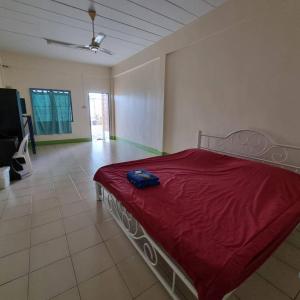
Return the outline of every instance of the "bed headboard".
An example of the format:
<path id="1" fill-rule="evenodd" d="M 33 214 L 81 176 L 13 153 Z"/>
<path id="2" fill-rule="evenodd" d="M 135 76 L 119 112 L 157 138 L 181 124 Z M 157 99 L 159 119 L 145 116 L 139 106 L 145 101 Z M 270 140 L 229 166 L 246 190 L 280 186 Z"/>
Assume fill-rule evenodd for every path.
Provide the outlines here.
<path id="1" fill-rule="evenodd" d="M 269 137 L 267 135 L 257 131 L 251 130 L 239 130 L 231 133 L 224 137 L 203 134 L 200 130 L 198 137 L 198 148 L 209 150 L 234 156 L 252 159 L 275 165 L 289 169 L 300 174 L 300 147 L 293 146 L 289 145 L 277 144 Z"/>

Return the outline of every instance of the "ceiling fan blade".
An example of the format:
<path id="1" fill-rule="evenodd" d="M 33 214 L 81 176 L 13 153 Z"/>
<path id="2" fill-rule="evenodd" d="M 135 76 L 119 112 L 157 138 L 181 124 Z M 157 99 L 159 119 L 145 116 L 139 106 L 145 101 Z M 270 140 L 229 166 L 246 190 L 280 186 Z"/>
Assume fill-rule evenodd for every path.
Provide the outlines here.
<path id="1" fill-rule="evenodd" d="M 99 50 L 101 52 L 109 55 L 113 55 L 113 54 L 110 50 L 100 47 Z"/>
<path id="2" fill-rule="evenodd" d="M 100 45 L 103 40 L 104 40 L 105 36 L 103 33 L 98 33 L 98 34 L 95 38 L 95 42 Z"/>
<path id="3" fill-rule="evenodd" d="M 82 45 L 79 45 L 74 48 L 81 50 L 86 50 L 90 51 L 90 48 L 87 44 L 86 46 Z"/>
<path id="4" fill-rule="evenodd" d="M 49 44 L 56 44 L 64 46 L 74 46 L 74 44 L 61 41 L 50 39 L 45 38 L 45 39 L 48 45 Z"/>
<path id="5" fill-rule="evenodd" d="M 92 52 L 89 45 L 79 45 L 62 41 L 55 40 L 44 38 L 46 41 L 48 45 L 54 44 L 52 45 L 54 45 L 66 47 L 74 49 L 85 50 Z M 101 52 L 109 55 L 113 55 L 113 54 L 110 50 L 100 47 L 98 48 L 99 52 Z M 96 50 L 95 53 L 97 52 Z"/>
<path id="6" fill-rule="evenodd" d="M 73 48 L 81 47 L 81 45 L 79 45 L 75 44 L 62 41 L 55 40 L 51 39 L 45 38 L 46 42 L 51 45 L 52 44 L 66 47 Z"/>

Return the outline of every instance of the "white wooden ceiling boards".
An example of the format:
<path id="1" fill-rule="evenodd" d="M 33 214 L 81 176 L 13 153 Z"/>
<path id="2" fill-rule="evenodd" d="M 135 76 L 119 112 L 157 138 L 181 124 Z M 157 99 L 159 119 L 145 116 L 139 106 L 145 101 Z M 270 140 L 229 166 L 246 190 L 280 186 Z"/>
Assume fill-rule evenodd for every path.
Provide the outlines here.
<path id="1" fill-rule="evenodd" d="M 90 43 L 92 35 L 91 22 L 87 12 L 92 2 L 88 0 L 0 0 L 0 50 L 21 52 L 55 58 L 68 59 L 76 61 L 104 65 L 113 65 L 144 49 L 164 37 L 170 34 L 222 4 L 226 0 L 100 0 L 92 1 L 93 5 L 97 12 L 95 23 L 95 31 L 104 33 L 106 37 L 102 46 L 112 51 L 114 55 L 110 56 L 102 53 L 95 54 L 86 51 L 47 44 L 44 38 L 85 45 Z"/>

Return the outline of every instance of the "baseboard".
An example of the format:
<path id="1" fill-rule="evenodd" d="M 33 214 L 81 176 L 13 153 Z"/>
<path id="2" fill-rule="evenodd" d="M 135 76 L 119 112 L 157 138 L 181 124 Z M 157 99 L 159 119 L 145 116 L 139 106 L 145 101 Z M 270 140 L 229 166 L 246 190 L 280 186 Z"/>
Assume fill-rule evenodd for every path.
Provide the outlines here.
<path id="1" fill-rule="evenodd" d="M 76 139 L 69 139 L 55 140 L 37 141 L 36 140 L 36 145 L 39 146 L 48 145 L 61 144 L 74 143 L 89 142 L 93 140 L 90 138 L 78 138 Z"/>
<path id="2" fill-rule="evenodd" d="M 166 155 L 167 153 L 157 150 L 157 149 L 134 142 L 125 138 L 120 137 L 116 136 L 110 136 L 110 139 L 113 140 L 117 140 L 125 142 L 134 146 L 137 148 L 138 148 L 145 151 L 146 152 L 157 155 Z"/>

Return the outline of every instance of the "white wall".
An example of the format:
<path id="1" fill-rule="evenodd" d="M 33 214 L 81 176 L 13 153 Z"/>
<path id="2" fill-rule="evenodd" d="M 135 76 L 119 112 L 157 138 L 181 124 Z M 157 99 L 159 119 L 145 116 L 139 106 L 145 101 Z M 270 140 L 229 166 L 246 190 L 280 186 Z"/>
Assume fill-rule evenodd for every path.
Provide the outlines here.
<path id="1" fill-rule="evenodd" d="M 167 56 L 166 71 L 166 84 L 165 147 L 166 151 L 175 151 L 195 146 L 195 140 L 199 129 L 209 134 L 224 135 L 230 131 L 241 128 L 245 129 L 250 128 L 259 129 L 268 133 L 279 141 L 300 145 L 299 122 L 300 100 L 300 88 L 298 80 L 300 76 L 300 28 L 292 21 L 296 16 L 292 5 L 288 7 L 279 7 L 275 5 L 270 7 L 270 12 L 266 11 L 245 20 L 241 24 L 229 27 L 221 33 L 210 36 L 196 44 L 171 53 Z"/>
<path id="2" fill-rule="evenodd" d="M 164 107 L 163 100 L 161 93 L 162 76 L 161 63 L 160 59 L 155 59 L 144 64 L 120 74 L 115 74 L 114 79 L 115 119 L 115 128 L 116 136 L 128 139 L 135 142 L 157 149 L 162 150 L 163 140 L 163 111 Z"/>
<path id="3" fill-rule="evenodd" d="M 91 134 L 90 131 L 88 98 L 88 92 L 97 92 L 110 93 L 110 88 L 111 68 L 58 60 L 43 58 L 34 56 L 24 55 L 14 53 L 2 52 L 1 55 L 3 64 L 8 65 L 10 68 L 3 69 L 4 81 L 5 85 L 19 90 L 21 96 L 25 98 L 27 109 L 31 113 L 31 103 L 29 91 L 30 88 L 64 89 L 71 90 L 74 121 L 72 124 L 72 134 L 49 135 L 37 136 L 37 140 L 55 140 L 62 139 L 89 138 Z"/>
<path id="4" fill-rule="evenodd" d="M 280 142 L 300 145 L 299 122 L 300 100 L 299 102 L 300 88 L 299 82 L 300 74 L 300 0 L 273 1 L 265 0 L 228 0 L 225 4 L 147 49 L 113 67 L 113 74 L 120 73 L 140 65 L 154 58 L 166 56 L 166 65 L 165 78 L 160 85 L 161 89 L 165 88 L 164 99 L 165 103 L 164 128 L 164 151 L 171 152 L 197 145 L 197 131 L 201 128 L 205 133 L 221 135 L 240 128 L 252 128 L 261 130 L 271 134 Z M 156 80 L 151 72 L 144 80 L 149 82 Z M 117 118 L 127 113 L 120 108 Z M 146 97 L 140 94 L 140 103 L 146 103 L 142 98 Z M 123 102 L 124 108 L 128 97 L 124 95 Z M 126 90 L 126 95 L 130 95 L 131 90 Z M 120 88 L 117 93 L 123 94 Z"/>

